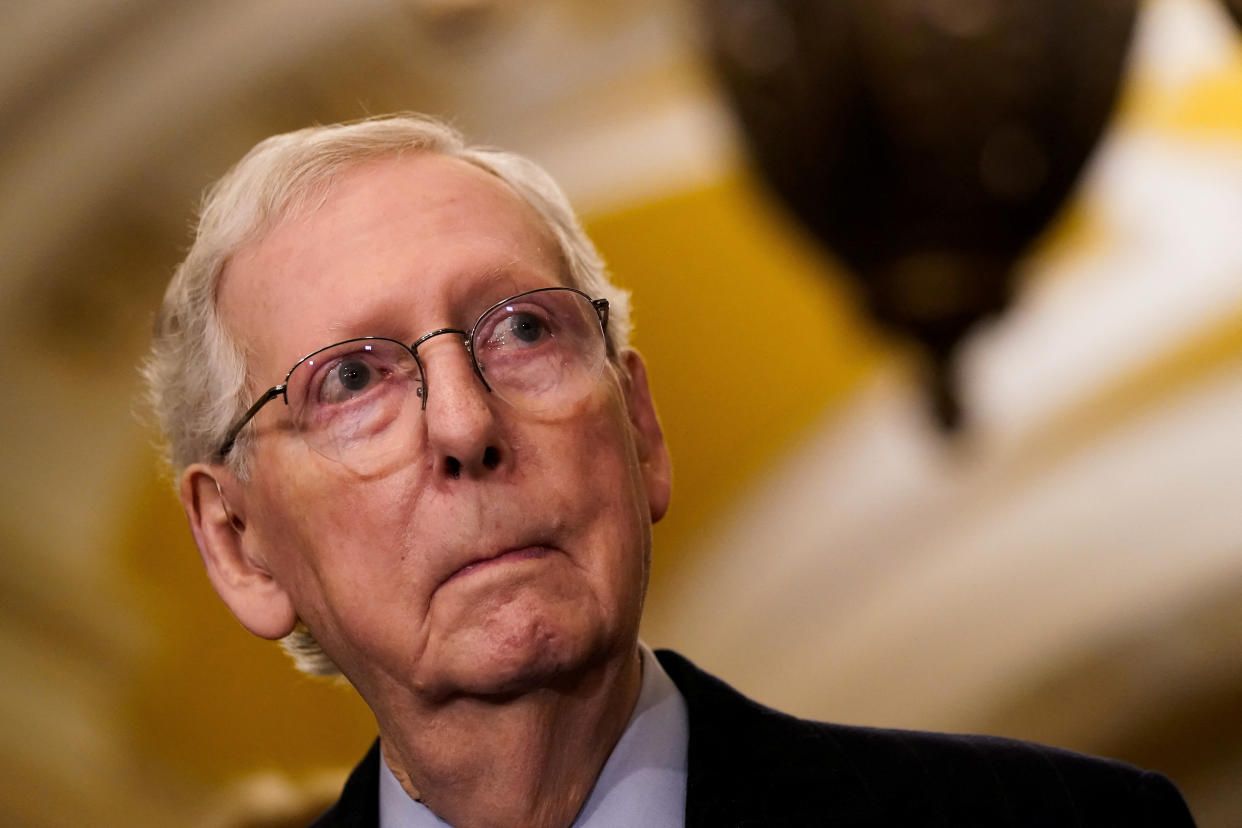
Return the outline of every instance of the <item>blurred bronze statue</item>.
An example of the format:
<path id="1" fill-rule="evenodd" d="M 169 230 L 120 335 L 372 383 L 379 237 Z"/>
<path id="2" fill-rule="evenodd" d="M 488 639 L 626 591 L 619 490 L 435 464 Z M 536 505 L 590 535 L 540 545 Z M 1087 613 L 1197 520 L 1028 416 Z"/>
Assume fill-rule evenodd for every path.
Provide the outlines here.
<path id="1" fill-rule="evenodd" d="M 1242 28 L 1242 0 L 1223 0 L 1225 6 L 1227 10 L 1232 17 L 1235 23 Z"/>
<path id="2" fill-rule="evenodd" d="M 715 58 L 762 175 L 807 228 L 845 262 L 859 284 L 869 312 L 880 323 L 920 342 L 929 358 L 934 409 L 941 424 L 955 428 L 961 417 L 951 365 L 955 347 L 976 323 L 1003 310 L 1012 295 L 1014 263 L 1063 203 L 1106 125 L 1117 94 L 1135 16 L 1135 0 L 707 0 L 707 19 Z"/>

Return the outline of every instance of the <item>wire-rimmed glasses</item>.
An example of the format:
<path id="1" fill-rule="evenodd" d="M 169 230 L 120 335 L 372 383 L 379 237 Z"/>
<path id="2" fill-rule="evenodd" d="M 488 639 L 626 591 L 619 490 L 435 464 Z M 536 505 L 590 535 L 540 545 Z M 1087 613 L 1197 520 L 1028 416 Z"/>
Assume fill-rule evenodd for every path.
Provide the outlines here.
<path id="1" fill-rule="evenodd" d="M 290 410 L 294 427 L 313 450 L 359 471 L 368 471 L 409 444 L 408 430 L 392 427 L 413 411 L 414 399 L 424 409 L 430 392 L 417 348 L 433 337 L 448 334 L 460 336 L 483 387 L 525 412 L 552 416 L 584 398 L 599 377 L 607 356 L 606 334 L 608 299 L 594 299 L 574 288 L 552 287 L 523 292 L 486 308 L 469 331 L 452 328 L 432 330 L 409 344 L 385 337 L 356 337 L 314 351 L 295 362 L 282 383 L 267 390 L 228 431 L 217 453 L 223 459 L 231 452 L 241 431 L 268 402 L 281 396 Z"/>

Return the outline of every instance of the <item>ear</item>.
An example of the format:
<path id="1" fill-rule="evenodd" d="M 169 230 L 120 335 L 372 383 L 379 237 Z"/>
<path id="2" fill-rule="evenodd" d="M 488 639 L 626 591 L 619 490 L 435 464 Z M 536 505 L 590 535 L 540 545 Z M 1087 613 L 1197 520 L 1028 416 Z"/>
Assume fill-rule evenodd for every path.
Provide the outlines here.
<path id="1" fill-rule="evenodd" d="M 234 475 L 222 466 L 197 463 L 187 468 L 180 479 L 180 498 L 211 583 L 220 597 L 247 630 L 263 638 L 278 639 L 292 631 L 297 620 L 289 595 L 267 569 L 261 557 L 256 534 L 248 529 L 244 512 L 237 509 L 244 501 L 242 487 Z"/>
<path id="2" fill-rule="evenodd" d="M 629 416 L 635 432 L 639 458 L 645 481 L 652 523 L 659 521 L 666 512 L 671 494 L 671 461 L 651 395 L 644 361 L 637 351 L 628 348 L 621 356 L 621 363 L 626 375 L 626 399 Z"/>

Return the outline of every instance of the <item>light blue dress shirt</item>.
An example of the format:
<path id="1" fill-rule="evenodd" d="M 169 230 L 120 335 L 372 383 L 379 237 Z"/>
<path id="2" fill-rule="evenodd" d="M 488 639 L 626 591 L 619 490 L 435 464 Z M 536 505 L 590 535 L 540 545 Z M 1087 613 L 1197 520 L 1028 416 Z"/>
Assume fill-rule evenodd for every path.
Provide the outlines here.
<path id="1" fill-rule="evenodd" d="M 684 828 L 687 771 L 688 719 L 684 700 L 649 648 L 640 643 L 643 673 L 640 695 L 626 730 L 606 762 L 592 791 L 573 824 L 573 828 Z M 423 804 L 410 798 L 381 757 L 379 791 L 380 828 L 452 828 Z"/>

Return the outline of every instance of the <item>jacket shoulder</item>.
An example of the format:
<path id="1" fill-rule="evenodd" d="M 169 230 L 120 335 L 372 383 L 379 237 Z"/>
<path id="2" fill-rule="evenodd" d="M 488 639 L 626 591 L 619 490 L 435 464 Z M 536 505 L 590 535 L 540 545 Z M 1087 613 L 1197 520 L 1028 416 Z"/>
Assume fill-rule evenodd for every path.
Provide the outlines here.
<path id="1" fill-rule="evenodd" d="M 1070 825 L 1132 828 L 1194 825 L 1181 795 L 1166 777 L 1120 762 L 1012 739 L 840 725 L 798 719 L 753 702 L 675 653 L 663 650 L 656 654 L 687 702 L 690 735 L 686 825 L 1008 826 L 1027 828 Z"/>
<path id="2" fill-rule="evenodd" d="M 353 770 L 346 781 L 339 799 L 323 814 L 312 823 L 308 828 L 377 828 L 379 821 L 378 799 L 379 795 L 379 744 L 378 739 L 372 743 L 367 753 Z"/>

